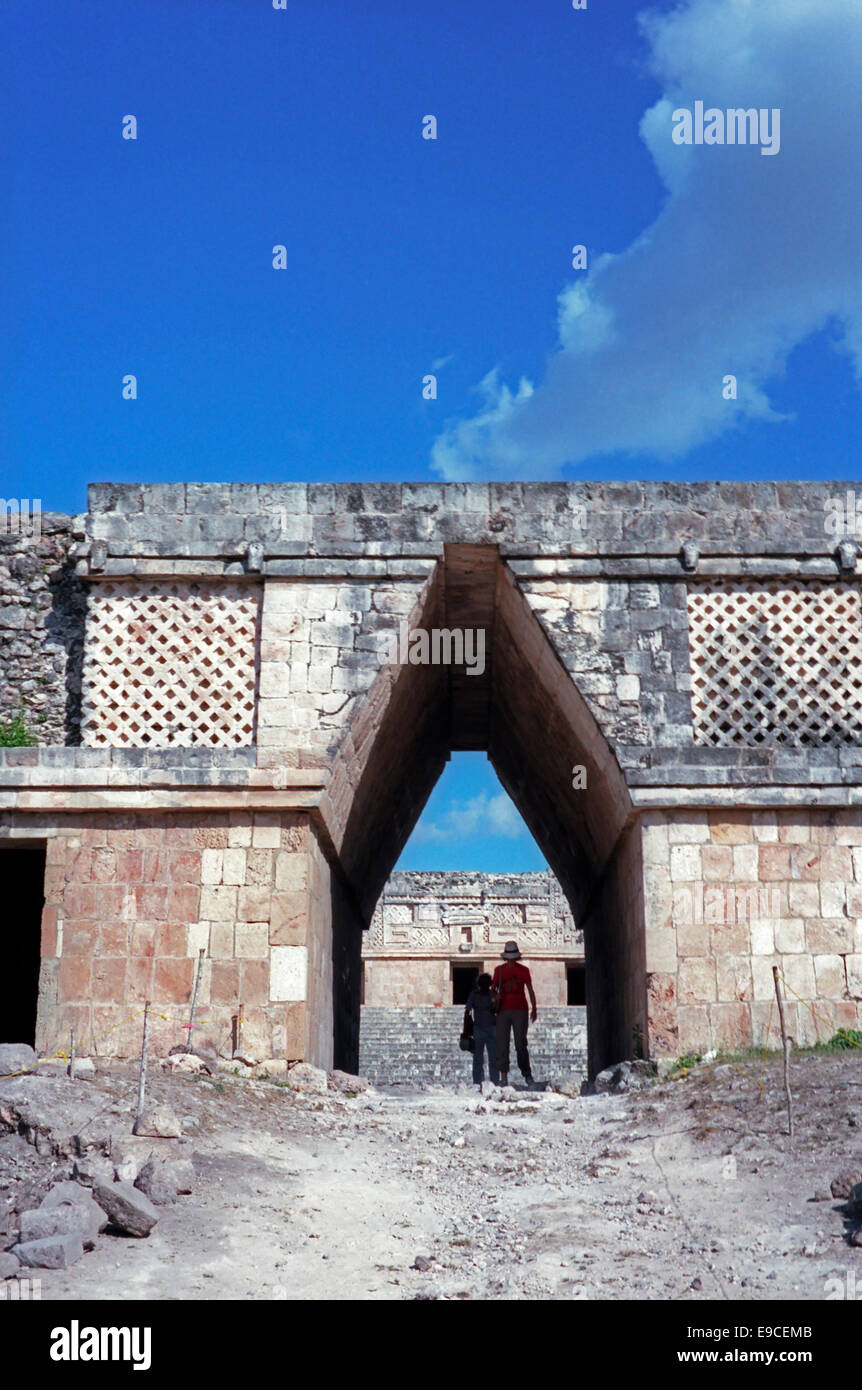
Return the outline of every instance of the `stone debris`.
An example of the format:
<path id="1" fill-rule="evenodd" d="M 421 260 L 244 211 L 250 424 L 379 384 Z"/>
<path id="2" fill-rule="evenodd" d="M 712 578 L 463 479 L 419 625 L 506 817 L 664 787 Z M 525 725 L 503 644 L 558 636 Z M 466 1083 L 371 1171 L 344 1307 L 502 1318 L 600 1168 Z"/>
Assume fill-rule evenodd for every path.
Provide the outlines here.
<path id="1" fill-rule="evenodd" d="M 98 1214 L 95 1218 L 82 1204 L 65 1204 L 54 1207 L 44 1207 L 23 1212 L 21 1216 L 20 1243 L 28 1243 L 44 1240 L 58 1236 L 76 1235 L 85 1249 L 93 1249 L 100 1231 L 107 1223 L 103 1212 L 93 1203 Z"/>
<path id="2" fill-rule="evenodd" d="M 83 1155 L 75 1160 L 73 1167 L 73 1176 L 76 1182 L 84 1187 L 91 1188 L 96 1180 L 109 1181 L 113 1180 L 115 1171 L 113 1162 L 106 1156 L 96 1153 Z"/>
<path id="3" fill-rule="evenodd" d="M 31 1072 L 35 1069 L 38 1059 L 37 1055 L 33 1048 L 25 1044 L 0 1044 L 0 1080 L 12 1073 Z"/>
<path id="4" fill-rule="evenodd" d="M 413 1269 L 422 1272 L 426 1272 L 431 1269 L 432 1258 L 417 1254 L 411 1267 Z"/>
<path id="5" fill-rule="evenodd" d="M 82 1258 L 84 1252 L 82 1242 L 79 1236 L 68 1234 L 18 1244 L 14 1247 L 14 1251 L 23 1266 L 53 1269 L 65 1269 Z"/>
<path id="6" fill-rule="evenodd" d="M 862 1169 L 856 1168 L 847 1168 L 838 1173 L 831 1183 L 831 1193 L 834 1199 L 845 1199 L 850 1197 L 855 1186 L 862 1181 Z"/>
<path id="7" fill-rule="evenodd" d="M 571 1098 L 576 1098 L 580 1096 L 584 1080 L 584 1074 L 572 1073 L 556 1084 L 555 1089 L 559 1094 Z"/>
<path id="8" fill-rule="evenodd" d="M 94 1186 L 94 1195 L 100 1206 L 105 1210 L 112 1225 L 132 1236 L 147 1237 L 160 1218 L 156 1208 L 146 1195 L 127 1181 L 111 1183 L 97 1182 Z"/>
<path id="9" fill-rule="evenodd" d="M 90 1058 L 82 1057 L 75 1057 L 69 1064 L 67 1071 L 69 1076 L 74 1080 L 91 1080 L 95 1078 L 96 1074 L 96 1070 L 94 1062 Z"/>
<path id="10" fill-rule="evenodd" d="M 3 1280 L 15 1277 L 20 1269 L 20 1262 L 17 1256 L 11 1251 L 6 1252 L 0 1252 L 0 1280 Z"/>
<path id="11" fill-rule="evenodd" d="M 849 1206 L 852 1213 L 862 1216 L 862 1181 L 855 1184 L 849 1196 Z"/>
<path id="12" fill-rule="evenodd" d="M 201 1057 L 194 1053 L 176 1053 L 161 1059 L 159 1064 L 162 1069 L 172 1073 L 174 1072 L 211 1075 L 213 1068 Z"/>
<path id="13" fill-rule="evenodd" d="M 328 1082 L 330 1089 L 342 1092 L 351 1092 L 362 1093 L 371 1089 L 371 1082 L 366 1078 L 344 1072 L 337 1069 L 328 1073 Z"/>
<path id="14" fill-rule="evenodd" d="M 657 1068 L 654 1062 L 638 1059 L 619 1063 L 604 1070 L 597 1075 L 593 1084 L 594 1094 L 622 1094 L 632 1091 L 645 1089 L 653 1084 L 657 1076 Z"/>
<path id="15" fill-rule="evenodd" d="M 166 1105 L 159 1105 L 143 1115 L 136 1127 L 135 1133 L 137 1137 L 177 1138 L 182 1137 L 182 1127 L 179 1117 Z"/>
<path id="16" fill-rule="evenodd" d="M 72 1181 L 64 1181 L 53 1185 L 40 1204 L 39 1211 L 68 1210 L 77 1213 L 79 1218 L 87 1223 L 85 1228 L 92 1233 L 93 1239 L 104 1230 L 107 1224 L 107 1218 L 104 1210 L 94 1199 L 91 1189 Z"/>
<path id="17" fill-rule="evenodd" d="M 294 1089 L 309 1093 L 324 1094 L 328 1088 L 328 1077 L 326 1071 L 306 1062 L 299 1062 L 287 1072 L 287 1081 Z"/>
<path id="18" fill-rule="evenodd" d="M 190 1195 L 194 1189 L 196 1178 L 194 1166 L 190 1159 L 175 1159 L 164 1162 L 163 1166 L 176 1188 L 179 1195 Z"/>
<path id="19" fill-rule="evenodd" d="M 156 1206 L 174 1205 L 178 1198 L 178 1189 L 166 1163 L 151 1158 L 143 1167 L 134 1182 L 134 1186 L 142 1192 Z"/>

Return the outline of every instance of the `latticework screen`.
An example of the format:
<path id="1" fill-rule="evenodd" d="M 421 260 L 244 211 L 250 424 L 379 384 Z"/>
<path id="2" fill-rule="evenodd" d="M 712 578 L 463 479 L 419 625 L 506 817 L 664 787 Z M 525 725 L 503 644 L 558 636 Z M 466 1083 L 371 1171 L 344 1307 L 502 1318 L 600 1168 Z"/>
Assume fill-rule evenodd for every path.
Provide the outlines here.
<path id="1" fill-rule="evenodd" d="M 688 613 L 691 659 L 693 727 L 695 743 L 721 746 L 775 743 L 799 745 L 862 741 L 862 635 L 859 586 L 847 583 L 769 581 L 760 583 L 713 581 L 688 585 Z"/>
<path id="2" fill-rule="evenodd" d="M 254 736 L 255 684 L 259 591 L 254 585 L 232 583 L 116 581 L 94 584 L 89 595 L 83 679 L 82 741 L 90 747 L 231 747 L 251 745 Z"/>

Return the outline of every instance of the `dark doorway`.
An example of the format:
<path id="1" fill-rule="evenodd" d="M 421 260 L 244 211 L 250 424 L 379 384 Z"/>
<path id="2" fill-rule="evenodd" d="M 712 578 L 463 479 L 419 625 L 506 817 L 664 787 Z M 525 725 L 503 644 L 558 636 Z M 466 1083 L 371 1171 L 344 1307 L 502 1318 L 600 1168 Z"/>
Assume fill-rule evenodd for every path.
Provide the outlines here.
<path id="1" fill-rule="evenodd" d="M 0 1011 L 0 1043 L 25 1043 L 34 1046 L 35 1038 L 41 946 L 41 920 L 44 901 L 45 847 L 5 848 L 0 855 L 0 871 L 3 877 L 4 915 L 6 929 L 3 934 L 3 1007 Z"/>
<path id="2" fill-rule="evenodd" d="M 586 971 L 583 965 L 567 966 L 566 972 L 567 980 L 567 1006 L 586 1006 Z"/>
<path id="3" fill-rule="evenodd" d="M 479 975 L 479 966 L 461 966 L 452 965 L 452 1005 L 465 1005 Z"/>

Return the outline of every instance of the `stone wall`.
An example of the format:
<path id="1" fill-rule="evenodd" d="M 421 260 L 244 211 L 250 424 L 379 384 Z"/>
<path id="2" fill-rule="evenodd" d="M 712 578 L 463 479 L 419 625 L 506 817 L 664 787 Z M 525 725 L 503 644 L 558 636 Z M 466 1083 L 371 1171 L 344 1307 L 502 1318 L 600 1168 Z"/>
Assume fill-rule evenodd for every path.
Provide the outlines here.
<path id="1" fill-rule="evenodd" d="M 840 1027 L 858 1028 L 862 1014 L 862 811 L 746 810 L 646 814 L 643 827 L 646 900 L 646 957 L 652 1041 L 656 1051 L 673 1053 L 778 1042 L 772 967 L 777 964 L 788 987 L 786 1008 L 789 1030 L 798 1044 L 826 1041 Z"/>
<path id="2" fill-rule="evenodd" d="M 582 484 L 334 484 L 94 486 L 86 519 L 43 518 L 42 538 L 2 537 L 0 587 L 6 608 L 0 710 L 11 715 L 23 694 L 52 746 L 0 756 L 0 836 L 50 845 L 40 1035 L 45 1045 L 65 1045 L 68 1030 L 110 1023 L 110 1049 L 137 1048 L 111 1011 L 138 1005 L 142 988 L 181 1010 L 199 944 L 208 950 L 207 1006 L 218 1029 L 243 995 L 255 1049 L 324 1060 L 356 1058 L 360 933 L 451 749 L 485 749 L 585 928 L 593 1069 L 633 1050 L 649 1007 L 646 1045 L 655 1053 L 762 1038 L 768 1026 L 770 961 L 777 958 L 790 986 L 824 1015 L 823 1029 L 860 1020 L 856 832 L 862 774 L 859 587 L 856 543 L 834 535 L 827 500 L 857 488 L 853 483 Z M 61 747 L 79 740 L 82 593 L 106 584 L 158 599 L 204 587 L 215 596 L 237 585 L 261 607 L 260 628 L 244 645 L 246 699 L 259 676 L 253 728 L 242 727 L 239 747 L 214 746 L 237 733 L 194 724 L 157 758 L 119 708 L 109 739 L 126 747 Z M 484 628 L 490 638 L 486 671 L 476 681 L 443 667 L 382 666 L 376 642 L 405 616 L 413 623 Z M 708 924 L 697 919 L 697 886 L 746 891 L 773 886 L 783 905 L 767 919 Z M 182 640 L 193 651 L 206 634 L 190 622 Z M 791 995 L 798 1037 L 813 1026 Z M 572 783 L 573 763 L 587 768 L 586 788 Z M 87 644 L 98 657 L 97 624 L 89 624 Z M 692 678 L 698 681 L 696 722 L 689 703 Z M 129 673 L 146 688 L 148 666 Z"/>
<path id="3" fill-rule="evenodd" d="M 308 897 L 295 887 L 309 872 L 314 879 L 319 850 L 305 818 L 269 812 L 187 815 L 92 815 L 72 823 L 62 819 L 32 826 L 47 839 L 38 1045 L 47 1051 L 68 1046 L 71 1033 L 97 1054 L 134 1055 L 140 1043 L 140 1011 L 147 997 L 153 1002 L 152 1042 L 157 1055 L 183 1039 L 199 950 L 206 952 L 199 999 L 197 1037 L 229 1054 L 232 1020 L 242 1005 L 242 1052 L 257 1058 L 307 1057 L 325 1066 L 332 1061 L 332 973 L 329 935 L 313 891 Z"/>
<path id="4" fill-rule="evenodd" d="M 0 530 L 0 720 L 8 721 L 18 713 L 23 701 L 25 722 L 39 745 L 75 743 L 79 742 L 82 656 L 86 589 L 75 572 L 72 551 L 77 538 L 83 539 L 83 520 L 54 513 L 42 513 L 36 536 Z"/>

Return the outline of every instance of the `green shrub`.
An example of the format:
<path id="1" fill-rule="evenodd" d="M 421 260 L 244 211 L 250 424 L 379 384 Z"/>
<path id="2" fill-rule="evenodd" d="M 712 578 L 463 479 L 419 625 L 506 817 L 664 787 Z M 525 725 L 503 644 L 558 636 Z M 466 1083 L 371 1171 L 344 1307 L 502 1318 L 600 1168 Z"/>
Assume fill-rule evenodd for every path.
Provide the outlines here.
<path id="1" fill-rule="evenodd" d="M 0 721 L 0 747 L 17 747 L 34 746 L 37 740 L 35 735 L 26 722 L 23 702 L 16 715 L 10 721 Z"/>

